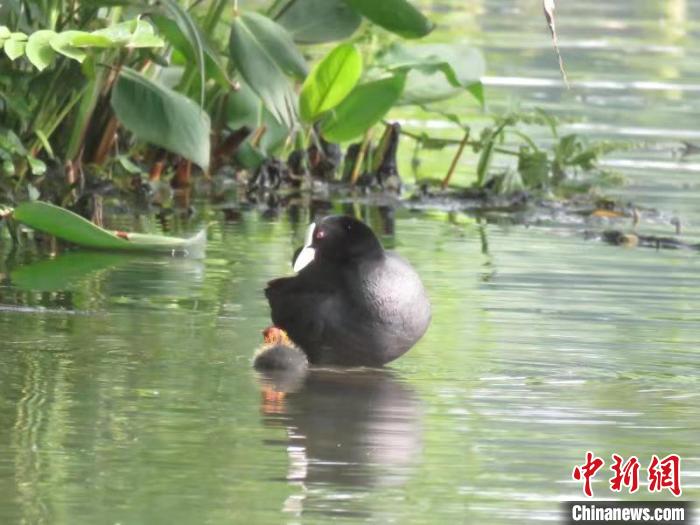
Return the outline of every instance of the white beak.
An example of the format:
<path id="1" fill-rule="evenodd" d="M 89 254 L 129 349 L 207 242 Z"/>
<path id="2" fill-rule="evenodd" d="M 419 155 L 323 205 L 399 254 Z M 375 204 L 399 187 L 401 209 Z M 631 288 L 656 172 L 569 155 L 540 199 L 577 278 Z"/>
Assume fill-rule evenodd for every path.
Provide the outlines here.
<path id="1" fill-rule="evenodd" d="M 293 268 L 294 272 L 299 272 L 314 260 L 315 254 L 315 249 L 310 245 L 312 244 L 316 225 L 312 222 L 307 229 L 305 237 L 304 246 L 294 262 Z"/>

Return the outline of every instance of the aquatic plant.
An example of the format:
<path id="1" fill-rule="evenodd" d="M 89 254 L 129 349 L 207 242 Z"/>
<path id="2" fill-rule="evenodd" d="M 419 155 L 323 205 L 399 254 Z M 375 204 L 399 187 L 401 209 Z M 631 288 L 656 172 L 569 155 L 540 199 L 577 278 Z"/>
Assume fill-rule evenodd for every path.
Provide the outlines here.
<path id="1" fill-rule="evenodd" d="M 8 203 L 39 197 L 66 205 L 79 201 L 91 174 L 109 181 L 120 171 L 128 178 L 158 179 L 165 168 L 177 188 L 189 185 L 194 166 L 208 175 L 228 166 L 248 172 L 251 185 L 295 181 L 306 174 L 330 180 L 343 173 L 347 184 L 385 183 L 396 172 L 395 161 L 399 128 L 384 121 L 391 109 L 408 105 L 432 108 L 435 103 L 466 93 L 483 109 L 486 95 L 480 80 L 486 66 L 480 52 L 466 43 L 441 44 L 415 42 L 431 32 L 435 25 L 408 0 L 276 0 L 260 11 L 221 0 L 187 3 L 174 0 L 149 1 L 137 6 L 121 1 L 49 2 L 14 2 L 0 9 L 0 66 L 0 113 L 6 128 L 0 131 L 0 190 Z M 583 148 L 574 156 L 563 149 L 546 163 L 533 140 L 527 140 L 517 152 L 521 183 L 528 187 L 557 180 L 570 166 L 585 168 Z M 468 145 L 481 155 L 477 169 L 477 186 L 489 185 L 491 158 L 504 150 L 497 144 L 513 125 L 512 115 L 505 115 L 476 137 L 470 137 L 468 124 L 457 123 L 466 132 L 442 187 L 448 186 L 458 160 Z M 340 145 L 351 144 L 342 163 Z M 505 192 L 510 184 L 490 185 Z M 290 159 L 284 166 L 274 159 L 281 157 Z M 544 164 L 553 177 L 542 177 Z M 430 144 L 431 137 L 421 137 L 422 145 Z M 113 169 L 115 157 L 123 169 Z"/>

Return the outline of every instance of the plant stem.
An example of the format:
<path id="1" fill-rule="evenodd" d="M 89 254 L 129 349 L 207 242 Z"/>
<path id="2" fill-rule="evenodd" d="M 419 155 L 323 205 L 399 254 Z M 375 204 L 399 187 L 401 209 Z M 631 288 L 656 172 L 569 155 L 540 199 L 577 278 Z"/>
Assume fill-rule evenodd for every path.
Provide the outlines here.
<path id="1" fill-rule="evenodd" d="M 216 28 L 219 21 L 221 19 L 222 13 L 226 5 L 226 0 L 222 0 L 217 3 L 212 3 L 205 19 L 203 26 L 203 28 L 206 34 L 212 34 Z"/>
<path id="2" fill-rule="evenodd" d="M 469 139 L 470 131 L 471 130 L 467 129 L 455 155 L 453 159 L 449 169 L 445 177 L 442 182 L 441 187 L 443 190 L 447 188 L 453 175 L 455 171 L 459 161 L 463 153 Z"/>
<path id="3" fill-rule="evenodd" d="M 351 186 L 354 186 L 359 178 L 362 167 L 372 136 L 372 129 L 369 129 L 365 134 L 362 144 L 355 163 L 351 177 Z"/>

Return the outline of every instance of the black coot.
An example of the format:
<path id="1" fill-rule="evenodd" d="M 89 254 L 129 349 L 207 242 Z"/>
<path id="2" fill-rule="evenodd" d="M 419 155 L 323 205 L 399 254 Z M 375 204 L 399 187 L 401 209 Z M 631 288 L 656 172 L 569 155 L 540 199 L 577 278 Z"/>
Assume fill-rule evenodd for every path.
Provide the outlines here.
<path id="1" fill-rule="evenodd" d="M 306 353 L 310 363 L 317 365 L 363 366 L 380 366 L 399 357 L 411 348 L 427 330 L 431 316 L 430 304 L 420 278 L 407 261 L 394 253 L 385 251 L 371 229 L 362 222 L 348 216 L 331 216 L 308 228 L 305 245 L 295 259 L 294 270 L 298 272 L 297 276 L 270 281 L 265 291 L 272 311 L 273 323 L 287 332 L 292 341 Z"/>

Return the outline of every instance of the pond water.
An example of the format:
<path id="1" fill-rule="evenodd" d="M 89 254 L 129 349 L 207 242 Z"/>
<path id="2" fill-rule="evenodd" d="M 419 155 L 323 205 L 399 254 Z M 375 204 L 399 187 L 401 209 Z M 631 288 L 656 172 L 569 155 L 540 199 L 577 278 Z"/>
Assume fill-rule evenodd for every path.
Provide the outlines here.
<path id="1" fill-rule="evenodd" d="M 410 259 L 424 279 L 434 306 L 434 320 L 427 336 L 409 353 L 383 371 L 316 372 L 284 398 L 267 392 L 251 369 L 251 357 L 270 318 L 262 292 L 267 279 L 291 273 L 289 262 L 312 212 L 296 207 L 273 218 L 251 208 L 227 223 L 217 208 L 200 202 L 189 230 L 211 221 L 207 258 L 201 261 L 72 251 L 53 258 L 29 248 L 14 254 L 0 250 L 0 523 L 323 523 L 333 518 L 349 522 L 412 523 L 532 523 L 558 520 L 559 501 L 583 496 L 570 474 L 588 449 L 610 462 L 611 453 L 641 458 L 643 482 L 649 457 L 674 452 L 683 457 L 683 500 L 700 498 L 700 262 L 695 252 L 619 248 L 584 239 L 583 226 L 554 221 L 531 227 L 481 222 L 459 214 L 418 213 L 357 204 L 353 207 L 381 233 L 383 241 Z M 543 107 L 558 114 L 581 118 L 569 127 L 592 136 L 640 141 L 640 147 L 607 160 L 627 176 L 627 185 L 610 193 L 665 211 L 651 220 L 642 216 L 640 232 L 670 235 L 674 229 L 665 219 L 682 218 L 684 239 L 695 243 L 700 236 L 698 163 L 678 155 L 683 140 L 698 140 L 700 73 L 700 0 L 561 2 L 558 26 L 573 90 L 563 91 L 537 0 L 427 1 L 450 38 L 472 38 L 487 52 L 490 106 L 501 110 L 516 101 L 524 108 Z M 609 496 L 607 467 L 592 486 L 597 496 Z M 644 486 L 632 499 L 651 499 Z M 456 101 L 454 110 L 469 113 L 469 106 Z"/>

